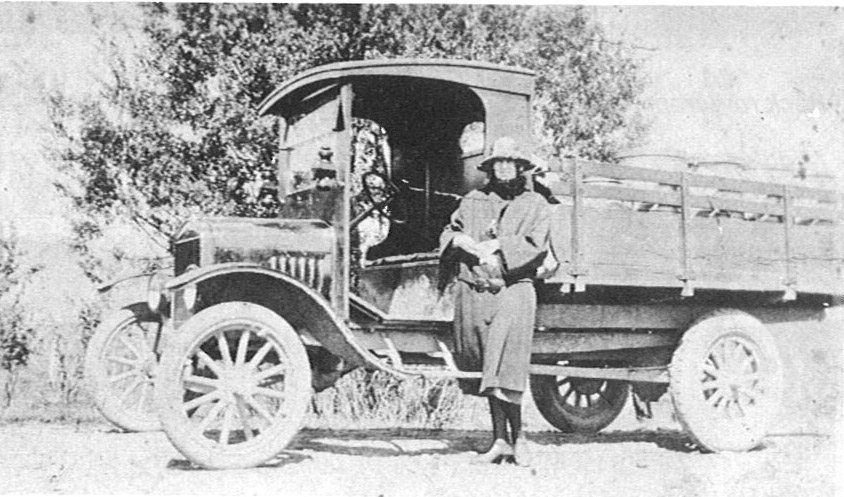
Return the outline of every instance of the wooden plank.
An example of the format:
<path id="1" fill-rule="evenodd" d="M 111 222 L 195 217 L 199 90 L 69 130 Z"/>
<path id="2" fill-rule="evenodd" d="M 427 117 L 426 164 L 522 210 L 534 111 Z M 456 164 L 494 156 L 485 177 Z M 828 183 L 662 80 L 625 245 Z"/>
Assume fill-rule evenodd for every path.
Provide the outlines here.
<path id="1" fill-rule="evenodd" d="M 692 256 L 695 267 L 702 271 L 706 270 L 779 272 L 783 277 L 785 270 L 784 263 L 786 255 L 783 249 L 783 229 L 780 223 L 749 222 L 739 219 L 724 218 L 720 219 L 694 218 L 690 224 L 690 234 L 697 242 Z"/>
<path id="2" fill-rule="evenodd" d="M 602 199 L 625 202 L 638 202 L 679 207 L 682 203 L 681 193 L 665 190 L 635 188 L 629 185 L 599 185 L 586 183 L 579 192 L 584 199 Z M 697 210 L 708 211 L 714 210 L 772 216 L 783 216 L 782 205 L 775 200 L 756 200 L 725 196 L 733 192 L 720 192 L 711 195 L 689 194 L 689 206 Z M 836 222 L 844 216 L 844 211 L 820 204 L 816 206 L 794 205 L 794 216 L 803 219 L 816 219 Z M 573 186 L 565 182 L 553 182 L 548 185 L 553 195 L 573 196 Z"/>
<path id="3" fill-rule="evenodd" d="M 691 240 L 689 227 L 691 212 L 689 202 L 689 188 L 688 175 L 682 172 L 681 179 L 681 200 L 680 243 L 680 253 L 681 259 L 680 263 L 681 271 L 680 278 L 683 282 L 683 288 L 681 296 L 686 297 L 692 297 L 694 292 L 691 280 L 695 279 L 690 258 L 691 244 Z"/>
<path id="4" fill-rule="evenodd" d="M 783 282 L 786 289 L 784 300 L 796 300 L 796 294 L 793 287 L 796 281 L 795 280 L 792 259 L 792 244 L 791 242 L 792 236 L 791 232 L 794 221 L 791 209 L 793 200 L 789 186 L 785 185 L 782 188 L 782 199 L 784 216 L 783 217 L 783 237 L 785 257 L 785 278 Z"/>
<path id="5" fill-rule="evenodd" d="M 681 335 L 673 331 L 667 331 L 644 333 L 646 332 L 614 331 L 568 332 L 561 331 L 545 332 L 535 332 L 532 350 L 532 354 L 547 354 L 585 352 L 611 350 L 659 347 L 674 347 L 679 341 Z"/>
<path id="6" fill-rule="evenodd" d="M 668 330 L 685 328 L 699 315 L 706 312 L 710 308 L 698 308 L 689 306 L 649 305 L 586 305 L 562 304 L 540 304 L 537 309 L 536 325 L 538 329 L 597 329 L 618 328 L 634 330 Z"/>
<path id="7" fill-rule="evenodd" d="M 636 287 L 645 288 L 676 288 L 680 290 L 682 286 L 681 282 L 674 273 L 649 267 L 600 264 L 589 266 L 589 277 L 584 277 L 583 282 L 590 286 Z M 696 290 L 717 290 L 734 291 L 777 292 L 783 289 L 784 272 L 774 272 L 698 269 L 696 273 L 695 286 Z M 840 266 L 824 269 L 813 266 L 805 269 L 798 265 L 797 274 L 800 282 L 795 286 L 797 292 L 822 295 L 838 295 L 844 292 L 844 281 Z M 566 282 L 563 278 L 554 278 L 546 281 L 550 284 Z"/>
<path id="8" fill-rule="evenodd" d="M 581 238 L 582 224 L 581 219 L 583 215 L 583 197 L 582 192 L 583 188 L 582 173 L 575 162 L 573 173 L 573 188 L 572 192 L 573 200 L 573 205 L 571 211 L 571 249 L 569 253 L 571 254 L 571 263 L 569 269 L 569 273 L 574 279 L 574 291 L 582 291 L 584 288 L 580 281 L 584 272 L 582 263 L 583 257 L 583 248 Z"/>
<path id="9" fill-rule="evenodd" d="M 590 208 L 584 210 L 584 229 L 582 245 L 585 253 L 584 260 L 589 265 L 605 263 L 665 268 L 676 277 L 678 250 L 680 246 L 679 214 L 668 212 L 652 212 L 648 213 L 616 209 L 608 210 Z"/>
<path id="10" fill-rule="evenodd" d="M 799 219 L 809 219 L 822 220 L 839 223 L 844 219 L 844 210 L 836 209 L 831 207 L 794 205 L 792 204 L 793 217 Z"/>
<path id="11" fill-rule="evenodd" d="M 783 216 L 783 208 L 781 204 L 772 202 L 766 202 L 756 201 L 713 195 L 701 196 L 703 195 L 691 195 L 689 201 L 692 208 L 706 210 L 711 210 L 716 209 L 722 211 L 727 211 L 778 216 Z"/>
<path id="12" fill-rule="evenodd" d="M 654 190 L 634 188 L 623 185 L 603 185 L 587 184 L 582 187 L 583 196 L 591 198 L 596 198 L 634 202 L 642 202 L 675 206 L 681 205 L 681 200 L 679 192 L 663 190 Z"/>
<path id="13" fill-rule="evenodd" d="M 559 160 L 551 157 L 548 161 L 549 171 L 570 176 L 576 164 L 581 169 L 584 179 L 594 177 L 645 182 L 659 184 L 680 186 L 680 172 L 625 165 L 570 159 Z M 701 188 L 709 188 L 726 191 L 762 195 L 781 195 L 783 183 L 774 183 L 736 178 L 689 173 L 689 185 L 692 189 Z M 844 196 L 837 190 L 791 185 L 794 198 L 811 199 L 830 204 L 833 209 L 838 205 L 844 204 Z M 570 195 L 570 189 L 566 188 L 567 182 L 563 181 L 554 188 L 555 194 Z"/>
<path id="14" fill-rule="evenodd" d="M 551 182 L 547 185 L 553 195 L 571 197 L 573 194 L 573 188 L 571 182 L 561 181 L 555 181 Z"/>
<path id="15" fill-rule="evenodd" d="M 697 174 L 689 174 L 689 186 L 693 188 L 710 188 L 727 191 L 765 195 L 774 195 L 779 196 L 782 192 L 782 187 L 780 184 L 741 179 L 723 177 Z"/>
<path id="16" fill-rule="evenodd" d="M 568 337 L 574 333 L 565 333 L 564 329 L 584 330 L 597 329 L 620 329 L 632 331 L 616 331 L 613 338 L 622 341 L 629 340 L 628 344 L 637 339 L 627 339 L 621 335 L 641 335 L 634 330 L 653 330 L 655 346 L 669 345 L 672 338 L 680 338 L 677 334 L 658 330 L 685 330 L 698 318 L 716 310 L 715 306 L 658 304 L 650 305 L 596 305 L 555 303 L 557 304 L 539 304 L 537 311 L 537 324 L 539 331 L 534 335 L 541 340 L 547 335 L 559 334 Z M 789 306 L 777 307 L 742 307 L 743 310 L 758 318 L 764 323 L 776 323 L 796 321 L 816 321 L 823 318 L 824 310 Z M 591 335 L 595 332 L 586 331 L 575 334 L 584 335 Z"/>
<path id="17" fill-rule="evenodd" d="M 613 164 L 584 161 L 578 161 L 578 163 L 583 169 L 583 174 L 590 177 L 593 176 L 624 180 L 628 180 L 639 181 L 669 185 L 679 186 L 681 179 L 678 172 L 632 166 Z"/>
<path id="18" fill-rule="evenodd" d="M 589 266 L 590 273 L 588 277 L 583 278 L 583 284 L 592 285 L 628 287 L 633 286 L 647 288 L 680 288 L 680 281 L 674 271 L 669 272 L 656 270 L 651 267 L 647 267 L 623 265 L 611 265 L 593 264 Z M 550 284 L 571 282 L 564 276 L 555 276 L 546 280 Z"/>
<path id="19" fill-rule="evenodd" d="M 555 157 L 550 157 L 546 159 L 546 165 L 549 172 L 551 172 L 565 175 L 569 175 L 572 169 L 573 159 L 562 159 Z"/>
<path id="20" fill-rule="evenodd" d="M 680 172 L 663 170 L 654 168 L 597 162 L 577 159 L 562 159 L 550 158 L 547 162 L 550 172 L 565 173 L 570 173 L 575 162 L 582 168 L 585 177 L 595 176 L 625 180 L 644 181 L 649 182 L 680 186 Z M 689 172 L 689 187 L 702 187 L 750 193 L 779 195 L 783 184 L 778 182 L 769 182 L 738 178 L 732 178 Z M 790 185 L 793 189 L 793 195 L 798 198 L 808 198 L 836 204 L 844 203 L 844 197 L 838 190 L 794 185 Z"/>
<path id="21" fill-rule="evenodd" d="M 827 189 L 807 187 L 794 185 L 791 186 L 792 194 L 797 198 L 801 198 L 817 200 L 825 203 L 836 204 L 840 207 L 844 202 L 844 195 L 839 191 Z"/>

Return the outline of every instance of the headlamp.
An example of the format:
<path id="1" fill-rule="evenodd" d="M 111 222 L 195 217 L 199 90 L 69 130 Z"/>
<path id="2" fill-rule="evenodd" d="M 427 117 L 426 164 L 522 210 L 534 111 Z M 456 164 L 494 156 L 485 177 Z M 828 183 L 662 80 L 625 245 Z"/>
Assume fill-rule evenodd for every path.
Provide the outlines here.
<path id="1" fill-rule="evenodd" d="M 150 310 L 156 314 L 161 314 L 166 304 L 166 299 L 164 293 L 164 286 L 167 278 L 161 273 L 154 273 L 149 277 L 147 288 L 147 303 Z"/>

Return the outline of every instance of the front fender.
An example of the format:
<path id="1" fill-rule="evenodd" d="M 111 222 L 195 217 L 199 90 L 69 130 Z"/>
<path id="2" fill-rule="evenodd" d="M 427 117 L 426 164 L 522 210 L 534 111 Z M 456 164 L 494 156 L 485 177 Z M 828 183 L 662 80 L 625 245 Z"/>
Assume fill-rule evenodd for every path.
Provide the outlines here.
<path id="1" fill-rule="evenodd" d="M 115 287 L 129 281 L 136 279 L 147 277 L 151 277 L 159 273 L 157 270 L 152 272 L 146 272 L 132 275 L 115 279 L 112 280 L 97 287 L 97 293 L 105 293 L 111 291 Z"/>
<path id="2" fill-rule="evenodd" d="M 251 263 L 227 263 L 195 268 L 169 280 L 165 284 L 165 289 L 172 291 L 176 291 L 192 283 L 196 284 L 207 279 L 222 275 L 241 272 L 258 273 L 270 273 L 288 279 L 292 282 L 297 283 L 294 279 L 287 277 L 283 274 L 259 265 Z"/>
<path id="3" fill-rule="evenodd" d="M 153 282 L 160 282 L 167 278 L 171 278 L 170 268 L 163 268 L 156 271 L 150 271 L 117 278 L 96 287 L 97 293 L 104 294 L 108 293 L 108 299 L 111 306 L 121 308 L 138 303 L 149 304 L 150 291 L 153 286 Z M 157 313 L 158 309 L 147 310 L 150 312 Z"/>
<path id="4" fill-rule="evenodd" d="M 333 354 L 343 359 L 348 366 L 372 369 L 384 369 L 379 360 L 366 349 L 360 346 L 343 320 L 339 318 L 325 297 L 304 283 L 288 275 L 266 267 L 249 263 L 226 263 L 194 269 L 168 281 L 164 286 L 171 294 L 173 324 L 176 329 L 193 314 L 204 308 L 228 301 L 247 301 L 269 308 L 289 322 L 306 343 L 315 340 Z M 198 295 L 195 309 L 188 309 L 184 304 L 184 292 L 193 285 Z"/>

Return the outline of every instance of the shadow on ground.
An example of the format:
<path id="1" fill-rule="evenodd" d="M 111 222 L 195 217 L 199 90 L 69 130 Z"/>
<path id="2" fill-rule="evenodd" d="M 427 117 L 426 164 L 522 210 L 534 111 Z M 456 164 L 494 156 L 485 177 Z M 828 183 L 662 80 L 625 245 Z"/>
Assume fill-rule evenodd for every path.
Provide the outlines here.
<path id="1" fill-rule="evenodd" d="M 489 443 L 489 433 L 482 431 L 403 429 L 336 430 L 318 429 L 308 429 L 300 432 L 286 450 L 259 468 L 276 468 L 313 459 L 307 452 L 368 457 L 390 457 L 403 456 L 472 454 L 486 449 Z M 527 433 L 526 437 L 531 444 L 548 447 L 552 446 L 638 443 L 651 444 L 667 451 L 681 453 L 712 454 L 694 443 L 692 439 L 681 430 L 648 430 L 618 431 L 595 434 L 568 434 L 553 432 Z M 804 434 L 781 433 L 772 435 L 754 451 L 763 451 L 777 446 L 776 438 L 804 437 L 829 438 L 822 434 Z M 167 468 L 186 471 L 202 469 L 186 460 L 174 459 L 168 463 Z"/>
<path id="2" fill-rule="evenodd" d="M 481 431 L 436 430 L 402 430 L 303 430 L 291 444 L 288 450 L 307 450 L 339 454 L 384 457 L 407 455 L 438 454 L 451 454 L 484 450 L 489 442 L 489 433 Z M 569 434 L 547 432 L 526 434 L 528 441 L 541 446 L 576 444 L 607 444 L 637 442 L 650 443 L 667 450 L 681 452 L 695 452 L 699 450 L 683 432 L 670 430 L 644 431 L 614 431 L 595 435 Z"/>

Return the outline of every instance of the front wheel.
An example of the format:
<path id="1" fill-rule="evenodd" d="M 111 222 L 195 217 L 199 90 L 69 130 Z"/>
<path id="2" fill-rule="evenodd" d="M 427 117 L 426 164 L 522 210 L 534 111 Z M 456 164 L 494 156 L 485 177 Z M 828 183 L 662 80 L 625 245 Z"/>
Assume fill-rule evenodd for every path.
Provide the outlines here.
<path id="1" fill-rule="evenodd" d="M 162 324 L 161 317 L 151 313 L 145 303 L 138 303 L 120 310 L 106 318 L 97 328 L 87 347 L 84 368 L 85 378 L 97 408 L 106 419 L 125 431 L 140 432 L 160 430 L 160 425 L 154 408 L 153 393 L 153 374 L 158 361 L 154 349 Z"/>
<path id="2" fill-rule="evenodd" d="M 530 380 L 531 392 L 538 410 L 548 422 L 561 431 L 567 433 L 596 433 L 611 424 L 621 412 L 629 395 L 629 386 L 627 382 L 615 380 L 580 378 L 542 375 L 544 376 L 532 376 Z M 594 367 L 596 364 L 578 363 L 571 366 Z"/>
<path id="3" fill-rule="evenodd" d="M 781 361 L 773 338 L 765 326 L 755 318 L 743 312 L 730 310 L 721 310 L 697 320 L 684 335 L 670 366 L 670 390 L 676 413 L 685 430 L 699 445 L 713 452 L 750 450 L 760 444 L 776 414 L 782 394 Z"/>
<path id="4" fill-rule="evenodd" d="M 300 428 L 310 398 L 311 374 L 306 351 L 294 329 L 282 318 L 265 307 L 245 302 L 228 302 L 205 309 L 193 317 L 179 330 L 177 343 L 164 353 L 156 383 L 156 399 L 162 425 L 168 437 L 177 449 L 193 462 L 211 469 L 247 468 L 266 462 L 284 449 Z"/>

